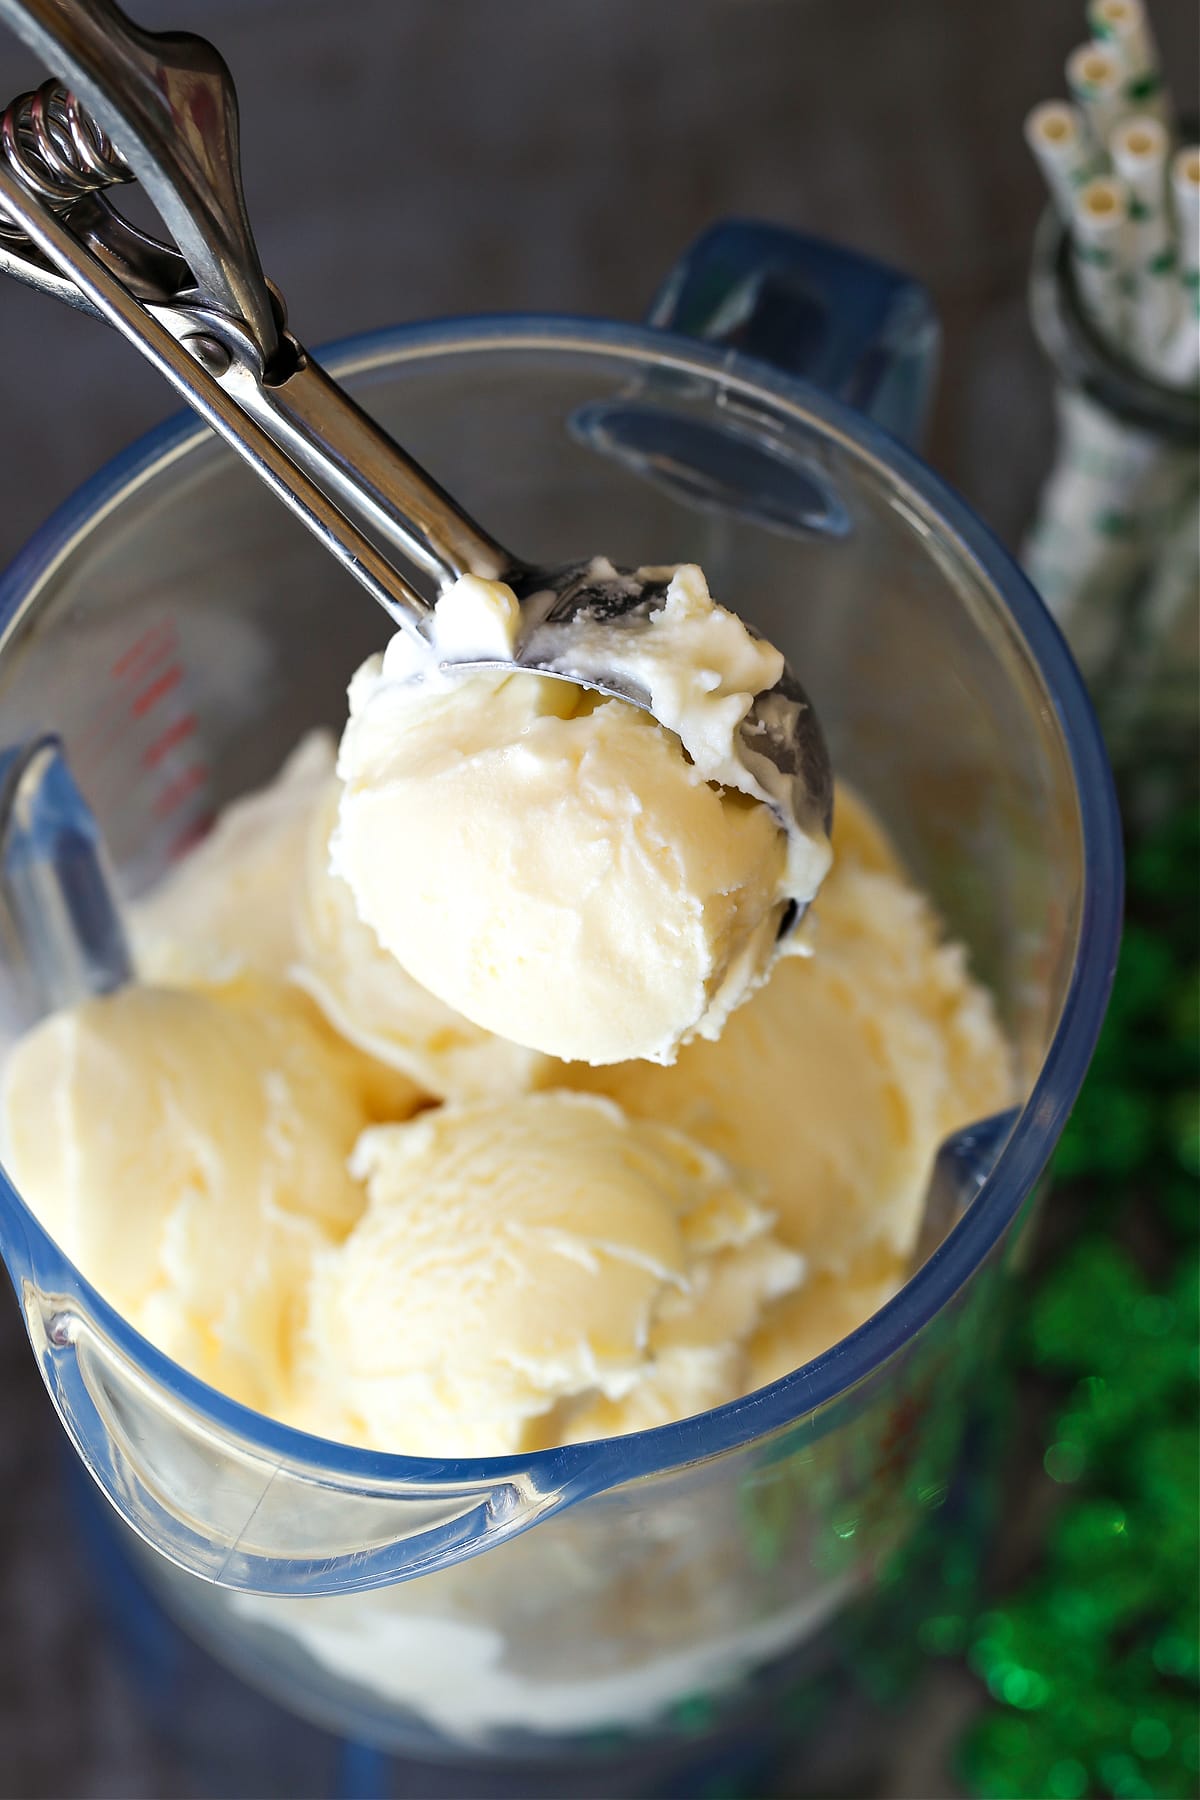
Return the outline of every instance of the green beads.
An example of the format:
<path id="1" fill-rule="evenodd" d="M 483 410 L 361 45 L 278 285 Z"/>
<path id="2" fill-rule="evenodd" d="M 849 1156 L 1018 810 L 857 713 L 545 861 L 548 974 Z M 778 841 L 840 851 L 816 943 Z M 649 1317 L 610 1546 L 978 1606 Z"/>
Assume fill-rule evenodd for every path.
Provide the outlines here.
<path id="1" fill-rule="evenodd" d="M 1197 1537 L 1200 1530 L 1200 1243 L 1200 915 L 1196 892 L 1200 847 L 1197 808 L 1191 796 L 1131 850 L 1128 861 L 1130 915 L 1111 1007 L 1089 1078 L 1056 1158 L 1053 1211 L 1078 1220 L 1073 1237 L 1054 1259 L 1032 1298 L 1019 1350 L 1026 1386 L 1042 1409 L 1046 1523 L 1039 1560 L 1024 1581 L 965 1624 L 964 1653 L 988 1701 L 960 1748 L 960 1773 L 978 1800 L 1090 1800 L 1091 1795 L 1172 1800 L 1199 1792 L 1200 1598 Z M 957 1651 L 956 1634 L 940 1615 L 925 1622 L 918 1639 L 932 1655 Z"/>

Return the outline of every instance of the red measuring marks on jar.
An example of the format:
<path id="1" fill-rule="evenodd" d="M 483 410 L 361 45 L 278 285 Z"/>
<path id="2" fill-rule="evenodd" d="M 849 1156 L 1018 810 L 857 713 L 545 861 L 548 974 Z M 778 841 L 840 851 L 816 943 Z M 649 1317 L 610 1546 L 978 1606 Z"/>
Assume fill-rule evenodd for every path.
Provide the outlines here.
<path id="1" fill-rule="evenodd" d="M 137 806 L 147 834 L 156 838 L 163 860 L 172 860 L 207 829 L 212 817 L 208 799 L 210 771 L 204 752 L 200 723 L 189 696 L 190 685 L 175 619 L 161 616 L 152 621 L 111 659 L 88 722 L 71 747 L 73 759 L 82 770 L 92 770 L 92 782 L 110 790 L 112 799 Z"/>

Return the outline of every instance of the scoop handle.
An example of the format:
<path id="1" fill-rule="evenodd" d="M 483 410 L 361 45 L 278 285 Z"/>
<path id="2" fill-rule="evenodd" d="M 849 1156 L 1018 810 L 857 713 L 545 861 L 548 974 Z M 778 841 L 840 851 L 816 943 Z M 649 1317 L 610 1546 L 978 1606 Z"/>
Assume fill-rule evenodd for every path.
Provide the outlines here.
<path id="1" fill-rule="evenodd" d="M 704 233 L 684 254 L 659 289 L 645 320 L 650 325 L 737 350 L 808 382 L 849 405 L 906 442 L 919 442 L 936 378 L 940 330 L 929 294 L 918 282 L 862 254 L 820 238 L 763 223 L 737 220 L 720 223 Z"/>
<path id="2" fill-rule="evenodd" d="M 105 234 L 95 245 L 63 233 L 63 221 L 10 186 L 19 169 L 0 166 L 0 204 L 36 247 L 33 256 L 0 242 L 0 267 L 46 291 L 97 313 L 124 331 L 184 396 L 228 440 L 401 624 L 420 629 L 430 606 L 398 572 L 372 553 L 376 542 L 431 574 L 440 588 L 467 570 L 493 578 L 520 566 L 327 375 L 285 328 L 282 303 L 265 279 L 249 223 L 240 174 L 237 97 L 229 71 L 215 47 L 191 33 L 155 34 L 136 26 L 109 0 L 0 0 L 0 17 L 65 81 L 127 166 L 88 188 L 134 177 L 143 185 L 173 235 L 189 284 L 137 306 L 130 276 L 149 262 L 174 268 L 172 247 L 144 239 L 127 262 L 113 255 L 113 231 L 130 230 L 116 214 L 102 212 Z M 163 331 L 187 347 L 186 359 L 164 338 Z M 57 160 L 58 145 L 49 145 L 42 162 Z M 237 409 L 221 403 L 218 386 Z"/>
<path id="3" fill-rule="evenodd" d="M 194 277 L 198 299 L 243 322 L 268 366 L 280 346 L 280 326 L 249 223 L 241 178 L 237 98 L 228 68 L 213 45 L 190 33 L 151 33 L 131 22 L 111 0 L 0 0 L 0 18 L 77 93 L 134 171 L 167 224 Z"/>

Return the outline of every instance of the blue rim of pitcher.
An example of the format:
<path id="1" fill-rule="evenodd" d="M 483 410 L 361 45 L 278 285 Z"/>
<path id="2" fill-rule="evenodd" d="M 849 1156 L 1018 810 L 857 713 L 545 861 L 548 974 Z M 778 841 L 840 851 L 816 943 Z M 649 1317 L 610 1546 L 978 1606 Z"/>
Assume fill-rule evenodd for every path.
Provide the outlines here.
<path id="1" fill-rule="evenodd" d="M 363 375 L 436 353 L 516 349 L 621 356 L 648 354 L 661 364 L 769 393 L 785 411 L 797 409 L 846 442 L 858 459 L 886 466 L 888 485 L 906 487 L 918 511 L 928 510 L 1005 602 L 1057 715 L 1073 771 L 1084 849 L 1084 875 L 1073 969 L 1050 1048 L 1016 1124 L 966 1213 L 926 1262 L 879 1311 L 839 1343 L 777 1381 L 701 1415 L 625 1436 L 506 1457 L 431 1459 L 354 1448 L 299 1432 L 226 1397 L 158 1351 L 104 1301 L 55 1246 L 70 1286 L 115 1348 L 142 1365 L 184 1405 L 256 1451 L 369 1484 L 460 1480 L 473 1486 L 535 1469 L 570 1487 L 571 1499 L 734 1450 L 831 1406 L 883 1369 L 953 1298 L 996 1248 L 1042 1174 L 1082 1083 L 1101 1026 L 1116 965 L 1123 901 L 1121 834 L 1114 785 L 1096 716 L 1063 636 L 1015 561 L 967 504 L 900 441 L 821 391 L 758 360 L 656 329 L 576 316 L 519 314 L 464 317 L 392 327 L 335 341 L 317 353 L 338 377 Z M 141 486 L 210 437 L 205 427 L 185 413 L 168 419 L 103 466 L 55 511 L 0 575 L 0 642 L 39 589 L 101 520 Z M 0 1171 L 0 1201 L 13 1205 L 18 1223 L 50 1242 Z"/>

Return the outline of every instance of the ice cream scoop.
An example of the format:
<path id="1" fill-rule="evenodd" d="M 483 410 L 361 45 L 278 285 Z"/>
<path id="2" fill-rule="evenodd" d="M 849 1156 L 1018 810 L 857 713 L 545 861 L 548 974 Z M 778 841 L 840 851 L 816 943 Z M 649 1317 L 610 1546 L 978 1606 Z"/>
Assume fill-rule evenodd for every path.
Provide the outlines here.
<path id="1" fill-rule="evenodd" d="M 21 149 L 0 162 L 0 216 L 4 268 L 115 325 L 419 643 L 435 646 L 442 666 L 463 674 L 517 667 L 575 683 L 659 716 L 654 691 L 617 652 L 616 625 L 653 612 L 665 594 L 668 576 L 659 568 L 622 569 L 595 555 L 548 565 L 514 555 L 488 534 L 332 380 L 286 328 L 282 305 L 264 277 L 245 210 L 237 151 L 237 104 L 230 74 L 212 45 L 189 34 L 158 35 L 133 25 L 109 0 L 0 0 L 0 16 L 77 91 L 52 85 L 10 106 L 6 139 Z M 833 795 L 828 755 L 816 716 L 796 678 L 781 662 L 775 680 L 752 695 L 736 728 L 741 758 L 788 832 L 805 838 L 828 828 Z M 435 624 L 435 606 L 396 568 L 395 555 L 424 572 L 442 595 L 465 575 L 505 582 L 514 599 L 512 627 L 501 644 L 459 639 L 449 655 Z M 176 236 L 178 248 L 135 235 L 102 195 L 108 187 L 139 177 Z M 804 907 L 796 905 L 781 922 L 789 930 Z"/>

